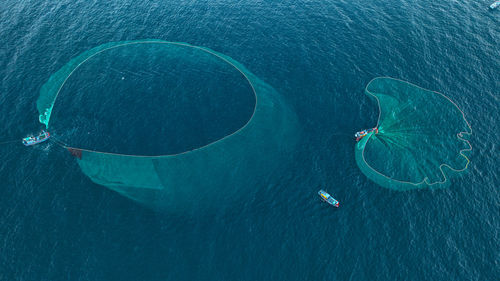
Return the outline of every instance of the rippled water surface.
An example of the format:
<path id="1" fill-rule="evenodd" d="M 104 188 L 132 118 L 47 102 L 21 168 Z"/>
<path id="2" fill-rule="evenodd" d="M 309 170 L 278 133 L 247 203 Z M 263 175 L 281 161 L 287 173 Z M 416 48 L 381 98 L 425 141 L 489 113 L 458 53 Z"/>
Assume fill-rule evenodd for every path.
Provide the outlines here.
<path id="1" fill-rule="evenodd" d="M 499 133 L 500 10 L 487 11 L 488 1 L 290 1 L 48 1 L 21 1 L 5 0 L 0 3 L 0 113 L 0 142 L 14 140 L 41 129 L 35 104 L 40 88 L 54 72 L 80 53 L 107 42 L 153 38 L 205 46 L 234 58 L 278 91 L 298 116 L 301 137 L 291 158 L 288 170 L 258 185 L 239 202 L 214 207 L 211 211 L 158 212 L 93 183 L 81 172 L 75 160 L 53 141 L 26 149 L 19 142 L 0 144 L 0 280 L 496 280 L 500 274 L 500 224 Z M 376 125 L 378 107 L 362 92 L 367 83 L 376 76 L 395 77 L 447 95 L 462 109 L 473 130 L 471 163 L 467 172 L 446 189 L 397 192 L 377 186 L 362 174 L 355 163 L 353 132 Z M 156 132 L 159 122 L 119 123 L 120 105 L 104 110 L 107 93 L 90 79 L 81 79 L 68 91 L 58 116 L 75 128 L 61 126 L 57 133 L 77 142 L 106 146 L 111 140 L 106 129 L 96 130 L 84 121 L 85 129 L 78 127 L 78 120 L 93 120 L 107 126 L 124 125 L 123 131 Z M 244 85 L 229 77 L 219 93 L 231 92 L 231 82 L 245 100 L 231 98 L 221 103 L 207 101 L 214 115 L 219 106 L 229 118 L 213 119 L 206 125 L 216 128 L 219 123 L 237 127 L 248 115 L 248 105 L 253 102 Z M 203 132 L 193 122 L 192 130 L 180 131 L 190 145 L 211 136 L 212 130 Z M 337 211 L 321 202 L 316 193 L 321 188 L 328 189 L 342 204 Z M 154 113 L 161 103 L 151 104 L 146 96 L 138 96 L 135 107 L 147 104 Z M 63 113 L 78 113 L 79 105 L 89 113 L 77 120 Z M 171 102 L 172 112 L 182 112 L 189 103 Z M 136 145 L 147 148 L 149 138 L 141 138 Z M 87 89 L 88 96 L 78 96 L 78 88 Z M 82 132 L 76 140 L 71 138 L 71 132 Z M 151 117 L 147 112 L 138 112 L 142 118 Z M 202 102 L 190 110 L 202 110 Z M 127 98 L 125 89 L 119 93 Z M 74 92 L 74 103 L 69 97 Z"/>

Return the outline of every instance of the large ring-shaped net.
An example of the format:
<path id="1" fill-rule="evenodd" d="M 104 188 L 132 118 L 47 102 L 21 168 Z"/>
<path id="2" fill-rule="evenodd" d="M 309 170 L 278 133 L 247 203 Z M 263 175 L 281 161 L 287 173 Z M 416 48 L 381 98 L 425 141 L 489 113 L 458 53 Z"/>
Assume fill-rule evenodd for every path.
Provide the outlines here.
<path id="1" fill-rule="evenodd" d="M 105 186 L 135 200 L 156 206 L 198 207 L 203 204 L 216 205 L 230 197 L 241 198 L 236 195 L 245 194 L 244 188 L 251 188 L 260 185 L 284 168 L 284 163 L 297 139 L 296 116 L 274 89 L 255 76 L 242 65 L 229 57 L 209 49 L 182 43 L 157 40 L 140 40 L 136 41 L 115 42 L 104 44 L 89 50 L 76 57 L 51 76 L 43 86 L 37 104 L 40 122 L 50 129 L 51 116 L 56 100 L 68 78 L 79 68 L 99 55 L 110 50 L 134 46 L 134 52 L 138 51 L 137 46 L 143 46 L 162 48 L 162 53 L 177 59 L 185 59 L 189 51 L 189 58 L 196 60 L 198 55 L 218 63 L 223 62 L 231 66 L 243 76 L 250 86 L 255 97 L 255 106 L 252 114 L 245 124 L 233 132 L 202 146 L 175 154 L 149 156 L 114 153 L 66 146 L 77 159 L 82 171 L 94 182 Z"/>

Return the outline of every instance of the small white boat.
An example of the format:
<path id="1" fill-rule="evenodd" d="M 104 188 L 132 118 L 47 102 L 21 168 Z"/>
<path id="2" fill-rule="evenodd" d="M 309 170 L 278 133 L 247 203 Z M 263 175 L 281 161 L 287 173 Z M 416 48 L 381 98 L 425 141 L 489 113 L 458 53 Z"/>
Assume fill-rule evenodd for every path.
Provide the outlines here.
<path id="1" fill-rule="evenodd" d="M 496 1 L 489 6 L 489 7 L 491 10 L 495 9 L 500 6 L 500 0 Z"/>
<path id="2" fill-rule="evenodd" d="M 367 129 L 361 131 L 356 133 L 355 136 L 357 142 L 367 135 L 369 133 L 374 131 L 376 135 L 377 133 L 378 135 L 378 129 L 376 126 L 375 128 Z"/>

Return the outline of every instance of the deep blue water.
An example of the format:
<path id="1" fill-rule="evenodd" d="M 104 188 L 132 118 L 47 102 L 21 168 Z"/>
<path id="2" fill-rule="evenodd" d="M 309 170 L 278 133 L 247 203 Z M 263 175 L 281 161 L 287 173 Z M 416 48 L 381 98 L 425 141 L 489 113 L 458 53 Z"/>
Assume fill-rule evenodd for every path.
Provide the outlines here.
<path id="1" fill-rule="evenodd" d="M 41 86 L 56 71 L 73 57 L 93 47 L 112 41 L 154 38 L 205 46 L 234 58 L 277 90 L 298 116 L 301 136 L 288 171 L 251 191 L 239 205 L 218 206 L 210 213 L 191 212 L 184 214 L 154 211 L 92 182 L 83 175 L 74 159 L 53 142 L 27 149 L 19 143 L 0 144 L 0 280 L 496 280 L 500 274 L 500 228 L 499 129 L 500 11 L 487 11 L 488 1 L 461 2 L 455 1 L 145 1 L 4 1 L 0 3 L 0 84 L 1 141 L 18 139 L 41 128 L 35 103 Z M 398 192 L 385 189 L 369 181 L 355 165 L 352 134 L 360 128 L 374 127 L 378 115 L 376 104 L 362 93 L 366 84 L 376 76 L 391 76 L 446 94 L 461 107 L 473 130 L 470 169 L 447 189 Z M 336 211 L 319 202 L 316 191 L 326 187 L 342 204 Z M 93 116 L 99 122 L 113 122 L 119 111 Z M 97 146 L 100 138 L 93 133 L 88 140 Z M 154 122 L 141 129 L 146 132 L 156 130 Z M 192 131 L 189 140 L 199 140 L 201 136 Z M 223 108 L 230 110 L 230 101 Z M 144 106 L 149 100 L 139 100 Z"/>

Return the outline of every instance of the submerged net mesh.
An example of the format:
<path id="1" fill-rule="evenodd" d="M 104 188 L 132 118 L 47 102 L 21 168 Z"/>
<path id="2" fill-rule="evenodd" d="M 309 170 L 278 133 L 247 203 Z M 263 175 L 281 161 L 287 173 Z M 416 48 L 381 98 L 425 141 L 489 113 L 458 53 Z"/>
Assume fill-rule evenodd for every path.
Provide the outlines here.
<path id="1" fill-rule="evenodd" d="M 468 153 L 472 148 L 465 137 L 471 134 L 472 130 L 463 113 L 454 102 L 442 94 L 424 89 L 410 83 L 395 79 L 382 77 L 373 79 L 367 86 L 365 91 L 367 95 L 376 99 L 380 110 L 378 124 L 378 133 L 371 132 L 357 143 L 355 147 L 356 162 L 363 173 L 371 180 L 384 187 L 399 190 L 445 187 L 450 184 L 449 177 L 466 170 L 469 164 Z"/>
<path id="2" fill-rule="evenodd" d="M 275 90 L 255 76 L 242 65 L 229 57 L 204 47 L 193 46 L 185 43 L 170 42 L 158 40 L 142 40 L 138 41 L 115 42 L 102 45 L 85 52 L 73 59 L 53 75 L 42 88 L 37 104 L 40 122 L 50 129 L 50 117 L 57 97 L 66 81 L 76 69 L 100 53 L 113 49 L 135 46 L 134 52 L 140 51 L 136 46 L 154 45 L 162 49 L 162 54 L 182 59 L 189 53 L 189 58 L 196 59 L 196 55 L 202 56 L 210 55 L 210 59 L 218 63 L 222 61 L 232 66 L 245 78 L 255 95 L 255 107 L 252 115 L 244 126 L 230 134 L 208 144 L 188 151 L 169 155 L 145 156 L 103 152 L 66 146 L 71 153 L 75 156 L 82 171 L 94 182 L 105 186 L 120 193 L 125 196 L 143 203 L 159 207 L 189 207 L 200 206 L 204 204 L 214 205 L 245 194 L 244 188 L 260 185 L 284 167 L 284 159 L 287 158 L 297 139 L 296 116 L 284 102 Z"/>

